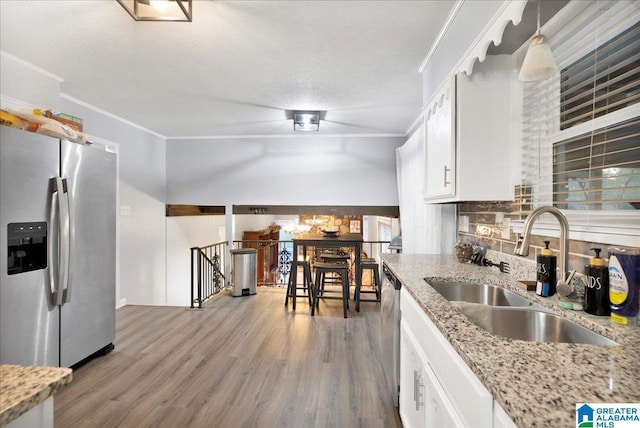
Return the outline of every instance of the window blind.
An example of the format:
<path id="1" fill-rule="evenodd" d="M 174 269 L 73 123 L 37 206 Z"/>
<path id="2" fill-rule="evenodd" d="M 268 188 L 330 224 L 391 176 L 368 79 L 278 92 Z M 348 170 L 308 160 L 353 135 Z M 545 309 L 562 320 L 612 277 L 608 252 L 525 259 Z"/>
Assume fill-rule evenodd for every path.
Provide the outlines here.
<path id="1" fill-rule="evenodd" d="M 377 224 L 378 228 L 378 240 L 383 241 L 391 241 L 391 225 L 390 221 L 383 221 L 379 219 Z M 387 248 L 387 245 L 382 245 L 381 253 L 388 253 L 392 252 Z"/>
<path id="2" fill-rule="evenodd" d="M 596 1 L 570 3 L 571 13 L 564 13 L 564 22 L 555 25 L 559 29 L 551 35 L 542 31 L 548 38 L 559 69 L 558 76 L 544 81 L 525 83 L 523 88 L 522 159 L 522 184 L 530 190 L 532 206 L 551 205 L 581 213 L 576 218 L 596 223 L 607 216 L 606 211 L 617 211 L 617 220 L 630 219 L 637 222 L 640 203 L 640 1 L 600 0 Z"/>

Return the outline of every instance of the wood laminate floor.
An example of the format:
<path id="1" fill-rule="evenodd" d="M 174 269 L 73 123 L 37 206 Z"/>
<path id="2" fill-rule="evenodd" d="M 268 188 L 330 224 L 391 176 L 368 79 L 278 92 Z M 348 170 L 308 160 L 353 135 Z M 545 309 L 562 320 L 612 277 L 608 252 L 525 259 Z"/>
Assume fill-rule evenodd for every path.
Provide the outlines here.
<path id="1" fill-rule="evenodd" d="M 298 299 L 296 312 L 284 306 L 285 288 L 259 287 L 257 295 L 234 298 L 224 293 L 216 297 L 201 310 L 174 307 L 126 306 L 117 310 L 117 328 L 115 350 L 106 356 L 95 359 L 74 371 L 72 383 L 55 396 L 55 428 L 92 427 L 401 427 L 397 409 L 391 405 L 379 360 L 378 342 L 379 304 L 362 302 L 360 314 L 354 311 L 355 305 L 352 300 L 348 319 L 343 319 L 341 301 L 321 301 L 319 314 L 312 318 L 306 300 Z"/>

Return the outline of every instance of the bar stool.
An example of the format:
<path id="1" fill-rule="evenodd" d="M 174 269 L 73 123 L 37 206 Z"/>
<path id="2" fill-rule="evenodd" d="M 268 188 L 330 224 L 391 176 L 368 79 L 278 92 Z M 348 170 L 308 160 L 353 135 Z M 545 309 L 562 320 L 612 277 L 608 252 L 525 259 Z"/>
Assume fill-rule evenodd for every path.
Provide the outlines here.
<path id="1" fill-rule="evenodd" d="M 349 265 L 344 263 L 335 263 L 317 262 L 314 264 L 315 272 L 315 282 L 312 305 L 311 316 L 314 316 L 316 307 L 319 307 L 319 298 L 330 299 L 342 299 L 343 303 L 343 308 L 344 318 L 347 318 L 347 313 L 349 297 Z M 339 275 L 341 281 L 342 297 L 332 296 L 328 296 L 326 292 L 319 293 L 322 287 L 323 289 L 323 283 L 326 273 L 334 273 Z"/>
<path id="2" fill-rule="evenodd" d="M 331 263 L 346 263 L 350 260 L 350 256 L 349 254 L 339 253 L 334 253 L 324 252 L 320 254 L 320 258 L 322 262 Z"/>
<path id="3" fill-rule="evenodd" d="M 345 253 L 340 250 L 333 252 L 325 250 L 318 255 L 319 259 L 323 262 L 329 263 L 344 264 L 348 265 L 351 257 L 350 255 Z M 336 284 L 340 284 L 341 280 L 339 276 L 333 276 L 328 278 L 324 277 L 321 283 L 320 295 L 324 290 L 324 285 L 327 283 Z"/>
<path id="4" fill-rule="evenodd" d="M 298 260 L 296 269 L 302 267 L 303 271 L 303 283 L 301 288 L 298 284 L 294 284 L 292 272 L 289 274 L 288 285 L 285 301 L 285 306 L 287 306 L 290 298 L 292 300 L 292 307 L 294 311 L 296 308 L 296 299 L 299 297 L 307 297 L 311 306 L 313 302 L 312 290 L 313 292 L 313 280 L 312 280 L 310 264 L 308 260 Z M 305 294 L 298 294 L 298 290 L 304 290 Z"/>
<path id="5" fill-rule="evenodd" d="M 380 302 L 380 288 L 379 265 L 374 258 L 363 258 L 361 261 L 361 276 L 359 284 L 362 285 L 362 275 L 365 270 L 372 270 L 372 284 L 374 288 L 373 290 L 361 290 L 357 284 L 355 289 L 354 299 L 356 302 L 356 311 L 359 312 L 360 306 L 360 302 Z M 375 299 L 361 299 L 361 294 L 375 294 Z"/>

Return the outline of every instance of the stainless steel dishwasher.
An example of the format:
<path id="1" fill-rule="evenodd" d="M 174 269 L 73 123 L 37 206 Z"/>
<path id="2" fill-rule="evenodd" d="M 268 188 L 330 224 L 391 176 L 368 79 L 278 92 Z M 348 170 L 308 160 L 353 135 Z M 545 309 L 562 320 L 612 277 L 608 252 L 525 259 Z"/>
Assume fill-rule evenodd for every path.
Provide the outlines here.
<path id="1" fill-rule="evenodd" d="M 389 391 L 391 395 L 392 401 L 397 408 L 399 401 L 400 337 L 400 294 L 401 284 L 387 266 L 383 262 L 382 268 L 381 306 L 380 327 L 380 356 Z"/>

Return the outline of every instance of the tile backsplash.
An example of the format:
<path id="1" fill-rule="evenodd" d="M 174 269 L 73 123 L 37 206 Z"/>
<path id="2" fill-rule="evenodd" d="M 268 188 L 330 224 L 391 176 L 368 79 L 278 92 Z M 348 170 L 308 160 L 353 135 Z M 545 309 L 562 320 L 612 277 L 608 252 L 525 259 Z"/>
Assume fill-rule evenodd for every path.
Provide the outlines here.
<path id="1" fill-rule="evenodd" d="M 531 280 L 535 279 L 535 261 L 546 240 L 550 241 L 550 247 L 553 251 L 554 255 L 558 256 L 559 244 L 558 238 L 536 235 L 532 235 L 529 257 L 525 258 L 514 255 L 515 245 L 519 236 L 512 232 L 510 225 L 512 221 L 525 219 L 531 207 L 522 202 L 528 198 L 520 198 L 516 197 L 514 201 L 464 202 L 457 204 L 458 218 L 458 240 L 475 244 L 486 247 L 489 251 L 487 256 L 490 260 L 510 262 L 511 274 L 518 279 L 524 279 Z M 592 254 L 591 248 L 602 248 L 602 257 L 607 258 L 607 250 L 612 245 L 600 243 L 575 240 L 570 240 L 569 247 L 569 269 L 575 270 L 579 274 L 583 274 Z M 525 194 L 527 189 L 522 189 Z"/>

